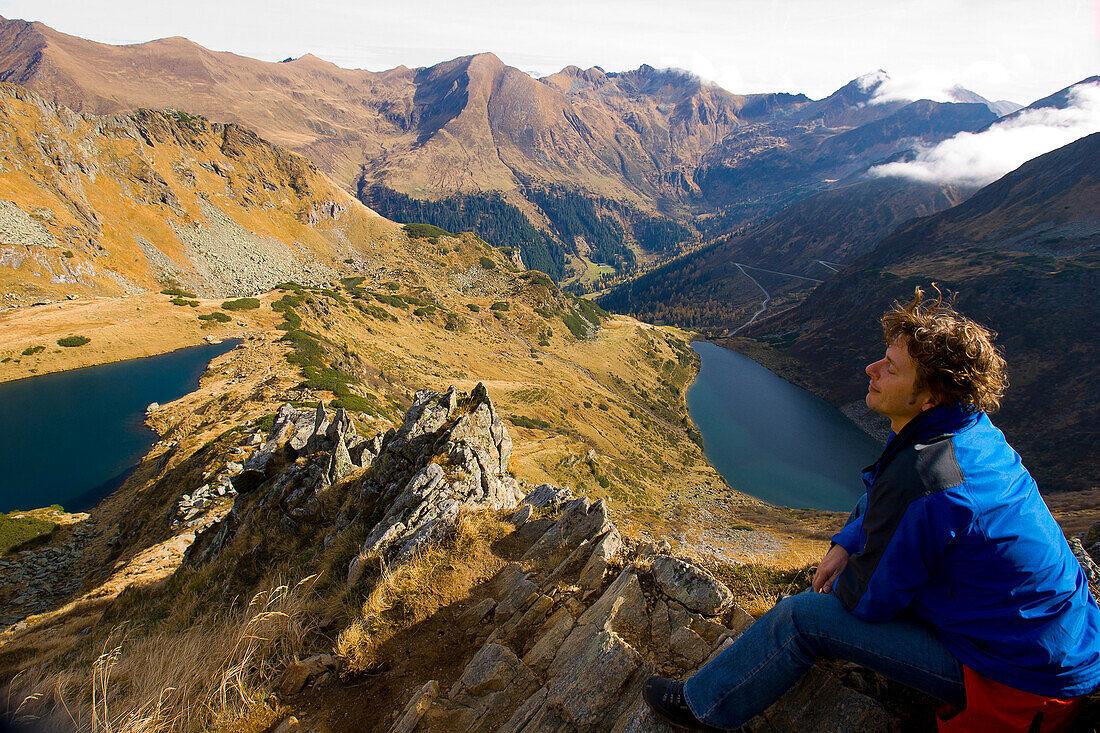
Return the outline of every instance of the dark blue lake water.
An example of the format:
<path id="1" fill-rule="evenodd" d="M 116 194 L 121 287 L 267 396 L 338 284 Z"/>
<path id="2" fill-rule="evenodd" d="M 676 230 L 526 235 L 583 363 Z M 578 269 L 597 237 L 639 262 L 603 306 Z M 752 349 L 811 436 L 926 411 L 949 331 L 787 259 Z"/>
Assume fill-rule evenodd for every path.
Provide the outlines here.
<path id="1" fill-rule="evenodd" d="M 118 488 L 155 441 L 157 435 L 144 424 L 145 409 L 151 402 L 170 402 L 197 388 L 200 378 L 210 361 L 241 342 L 229 339 L 220 344 L 207 344 L 149 357 L 56 373 L 0 384 L 0 512 L 59 504 L 69 511 L 84 511 Z"/>
<path id="2" fill-rule="evenodd" d="M 859 470 L 877 459 L 883 447 L 855 426 L 834 407 L 806 391 L 791 384 L 749 358 L 708 342 L 693 342 L 691 347 L 701 356 L 701 371 L 686 395 L 690 416 L 703 435 L 706 458 L 734 489 L 779 506 L 848 511 L 864 491 Z"/>

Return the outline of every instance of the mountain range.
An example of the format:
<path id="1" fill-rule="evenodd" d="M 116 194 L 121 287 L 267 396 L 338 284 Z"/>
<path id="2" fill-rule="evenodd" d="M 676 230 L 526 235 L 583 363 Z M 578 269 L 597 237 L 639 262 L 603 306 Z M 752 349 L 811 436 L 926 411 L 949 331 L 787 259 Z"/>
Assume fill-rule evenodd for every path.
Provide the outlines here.
<path id="1" fill-rule="evenodd" d="M 979 130 L 1011 106 L 958 89 L 955 102 L 879 100 L 876 93 L 886 79 L 882 71 L 859 78 L 821 101 L 788 93 L 736 95 L 685 72 L 648 67 L 621 73 L 571 67 L 538 80 L 485 52 L 420 69 L 400 67 L 382 72 L 343 69 L 310 55 L 275 64 L 208 50 L 179 37 L 128 46 L 110 46 L 62 34 L 42 24 L 0 18 L 0 80 L 19 84 L 80 113 L 109 114 L 142 108 L 175 109 L 253 128 L 264 138 L 302 154 L 351 193 L 389 217 L 404 221 L 414 212 L 425 222 L 476 231 L 493 244 L 518 246 L 528 262 L 563 280 L 591 278 L 595 264 L 609 264 L 622 271 L 691 242 L 711 237 L 798 198 L 857 178 L 871 166 L 966 130 Z"/>

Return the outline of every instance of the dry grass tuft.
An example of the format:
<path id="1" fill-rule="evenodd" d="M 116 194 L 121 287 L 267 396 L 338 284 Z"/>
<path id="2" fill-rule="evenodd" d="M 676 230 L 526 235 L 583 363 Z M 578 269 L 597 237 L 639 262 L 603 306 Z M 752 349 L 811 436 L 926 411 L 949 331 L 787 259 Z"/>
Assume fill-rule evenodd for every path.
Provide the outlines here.
<path id="1" fill-rule="evenodd" d="M 399 632 L 422 621 L 442 607 L 467 595 L 472 587 L 499 569 L 503 562 L 493 553 L 492 544 L 513 530 L 512 526 L 502 521 L 495 511 L 481 511 L 460 514 L 454 534 L 444 544 L 427 549 L 411 561 L 392 569 L 384 567 L 379 578 L 362 604 L 356 619 L 339 635 L 335 652 L 346 660 L 348 672 L 357 673 L 371 669 L 379 662 L 378 653 L 382 644 Z"/>
<path id="2" fill-rule="evenodd" d="M 728 565 L 722 564 L 717 566 L 717 576 L 731 589 L 738 604 L 757 619 L 774 606 L 779 596 L 799 593 L 809 586 L 817 565 L 816 561 L 796 569 L 781 569 L 763 564 Z"/>
<path id="3" fill-rule="evenodd" d="M 104 644 L 102 653 L 88 664 L 53 673 L 42 673 L 38 666 L 16 677 L 7 694 L 17 720 L 31 722 L 48 729 L 75 728 L 107 733 L 187 732 L 223 725 L 243 715 L 253 716 L 270 680 L 300 651 L 312 621 L 307 601 L 317 576 L 309 576 L 292 586 L 284 584 L 256 594 L 247 607 L 223 616 L 207 616 L 180 632 L 132 637 L 126 626 L 117 627 Z"/>

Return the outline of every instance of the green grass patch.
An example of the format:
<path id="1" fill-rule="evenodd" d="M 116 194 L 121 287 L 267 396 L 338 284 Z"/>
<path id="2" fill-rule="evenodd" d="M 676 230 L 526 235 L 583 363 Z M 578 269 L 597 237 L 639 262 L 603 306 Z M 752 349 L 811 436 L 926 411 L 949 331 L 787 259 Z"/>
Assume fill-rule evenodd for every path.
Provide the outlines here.
<path id="1" fill-rule="evenodd" d="M 170 300 L 170 303 L 179 306 L 199 307 L 200 303 L 198 300 L 192 300 L 181 297 L 175 297 Z"/>
<path id="2" fill-rule="evenodd" d="M 526 280 L 532 285 L 537 285 L 552 289 L 556 289 L 554 282 L 547 274 L 536 270 L 530 270 L 520 275 L 520 278 Z"/>
<path id="3" fill-rule="evenodd" d="M 222 303 L 221 308 L 229 311 L 241 311 L 257 309 L 260 307 L 260 301 L 255 298 L 247 297 L 234 300 L 228 300 Z"/>
<path id="4" fill-rule="evenodd" d="M 62 254 L 65 258 L 70 259 L 74 258 L 75 256 L 72 250 L 64 250 Z"/>
<path id="5" fill-rule="evenodd" d="M 288 330 L 281 340 L 290 343 L 295 352 L 287 356 L 287 362 L 304 368 L 322 366 L 323 350 L 321 346 L 319 337 L 309 332 L 298 329 Z"/>
<path id="6" fill-rule="evenodd" d="M 560 315 L 567 328 L 574 337 L 578 339 L 583 339 L 588 337 L 588 327 L 585 320 L 575 313 L 563 312 Z"/>
<path id="7" fill-rule="evenodd" d="M 58 339 L 56 343 L 63 347 L 79 347 L 85 345 L 91 341 L 91 339 L 84 336 L 75 335 L 73 336 L 68 336 Z"/>
<path id="8" fill-rule="evenodd" d="M 227 323 L 232 320 L 231 316 L 221 311 L 216 311 L 209 314 L 203 314 L 196 317 L 201 321 L 212 322 Z"/>
<path id="9" fill-rule="evenodd" d="M 282 313 L 284 317 L 284 321 L 276 326 L 278 329 L 290 332 L 300 328 L 302 324 L 302 319 L 294 309 L 304 301 L 307 296 L 300 294 L 293 295 L 288 293 L 278 300 L 270 304 L 273 311 Z"/>
<path id="10" fill-rule="evenodd" d="M 197 297 L 195 294 L 184 290 L 178 287 L 171 287 L 161 291 L 162 294 L 169 295 L 181 298 L 193 298 Z"/>
<path id="11" fill-rule="evenodd" d="M 372 397 L 359 395 L 351 391 L 349 384 L 357 384 L 358 380 L 353 376 L 325 364 L 322 336 L 296 328 L 287 331 L 281 340 L 292 344 L 293 352 L 286 357 L 288 363 L 301 367 L 304 380 L 300 386 L 314 390 L 328 391 L 337 396 L 332 405 L 350 410 L 378 414 L 379 408 L 377 401 Z"/>
<path id="12" fill-rule="evenodd" d="M 265 415 L 259 419 L 256 426 L 257 430 L 261 431 L 265 433 L 269 433 L 273 427 L 276 414 L 272 413 L 272 414 Z"/>
<path id="13" fill-rule="evenodd" d="M 434 240 L 444 236 L 454 237 L 455 235 L 439 227 L 433 225 L 422 223 L 410 223 L 404 225 L 403 229 L 412 239 L 420 239 L 425 238 Z"/>
<path id="14" fill-rule="evenodd" d="M 347 305 L 349 302 L 347 298 L 336 290 L 330 289 L 325 289 L 320 292 L 326 296 L 334 300 L 341 305 Z"/>
<path id="15" fill-rule="evenodd" d="M 509 419 L 515 426 L 531 429 L 547 430 L 551 428 L 551 424 L 543 420 L 519 415 L 512 415 Z"/>
<path id="16" fill-rule="evenodd" d="M 379 414 L 380 410 L 379 406 L 376 400 L 349 392 L 345 392 L 338 395 L 336 399 L 330 404 L 334 408 L 338 408 L 343 407 L 345 410 L 363 412 L 373 414 Z"/>
<path id="17" fill-rule="evenodd" d="M 414 315 L 422 317 L 430 317 L 435 313 L 436 309 L 435 306 L 427 306 L 419 307 L 413 310 Z"/>
<path id="18" fill-rule="evenodd" d="M 0 514 L 0 555 L 4 554 L 15 548 L 28 548 L 36 543 L 46 541 L 59 526 L 55 522 L 29 517 L 16 518 L 12 515 L 19 515 L 23 512 L 13 512 L 8 514 Z"/>
<path id="19" fill-rule="evenodd" d="M 293 308 L 297 307 L 305 300 L 306 296 L 302 294 L 292 295 L 287 293 L 278 300 L 273 301 L 271 306 L 272 310 L 277 312 L 284 311 L 289 308 Z"/>
<path id="20" fill-rule="evenodd" d="M 577 305 L 580 310 L 582 316 L 587 320 L 597 325 L 603 320 L 610 318 L 610 314 L 593 301 L 586 298 L 573 298 L 573 302 Z"/>
<path id="21" fill-rule="evenodd" d="M 406 294 L 401 296 L 403 300 L 411 304 L 419 306 L 431 307 L 435 307 L 435 304 L 413 295 Z"/>
<path id="22" fill-rule="evenodd" d="M 446 313 L 444 326 L 446 330 L 457 332 L 465 332 L 467 329 L 467 323 L 465 319 L 458 315 L 453 313 Z"/>
<path id="23" fill-rule="evenodd" d="M 353 276 L 339 279 L 341 283 L 347 290 L 353 290 L 359 288 L 365 280 L 365 277 L 361 276 Z"/>
<path id="24" fill-rule="evenodd" d="M 373 304 L 364 303 L 360 301 L 355 301 L 354 305 L 365 314 L 378 320 L 397 322 L 398 318 L 388 311 L 380 307 Z"/>
<path id="25" fill-rule="evenodd" d="M 45 350 L 46 347 L 42 345 L 37 345 L 33 346 L 29 346 L 20 353 L 27 356 L 36 354 L 40 353 Z"/>
<path id="26" fill-rule="evenodd" d="M 490 307 L 491 310 L 496 311 L 506 311 L 510 310 L 510 306 L 509 302 L 505 301 L 498 301 L 493 303 Z"/>
<path id="27" fill-rule="evenodd" d="M 483 256 L 479 258 L 479 263 L 481 267 L 487 270 L 495 269 L 496 263 L 492 259 L 488 257 Z"/>
<path id="28" fill-rule="evenodd" d="M 402 310 L 408 310 L 409 303 L 400 296 L 377 293 L 372 293 L 373 297 L 380 302 Z"/>
<path id="29" fill-rule="evenodd" d="M 468 309 L 472 312 L 476 313 L 481 311 L 480 305 L 469 303 L 471 304 L 466 304 L 467 309 Z"/>
<path id="30" fill-rule="evenodd" d="M 306 292 L 304 287 L 296 282 L 290 281 L 282 283 L 275 286 L 275 289 L 282 291 L 289 291 L 301 295 Z"/>

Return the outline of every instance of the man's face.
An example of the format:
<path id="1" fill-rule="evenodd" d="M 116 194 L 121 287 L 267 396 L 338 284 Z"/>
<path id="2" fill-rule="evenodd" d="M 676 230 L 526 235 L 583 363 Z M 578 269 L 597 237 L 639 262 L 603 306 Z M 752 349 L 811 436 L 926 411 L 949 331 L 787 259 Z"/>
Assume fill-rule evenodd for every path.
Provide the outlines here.
<path id="1" fill-rule="evenodd" d="M 917 388 L 917 368 L 908 351 L 906 338 L 902 336 L 889 345 L 884 358 L 867 366 L 865 371 L 871 377 L 865 402 L 869 408 L 889 418 L 894 432 L 898 432 L 914 417 L 936 405 L 930 391 L 925 388 Z"/>

